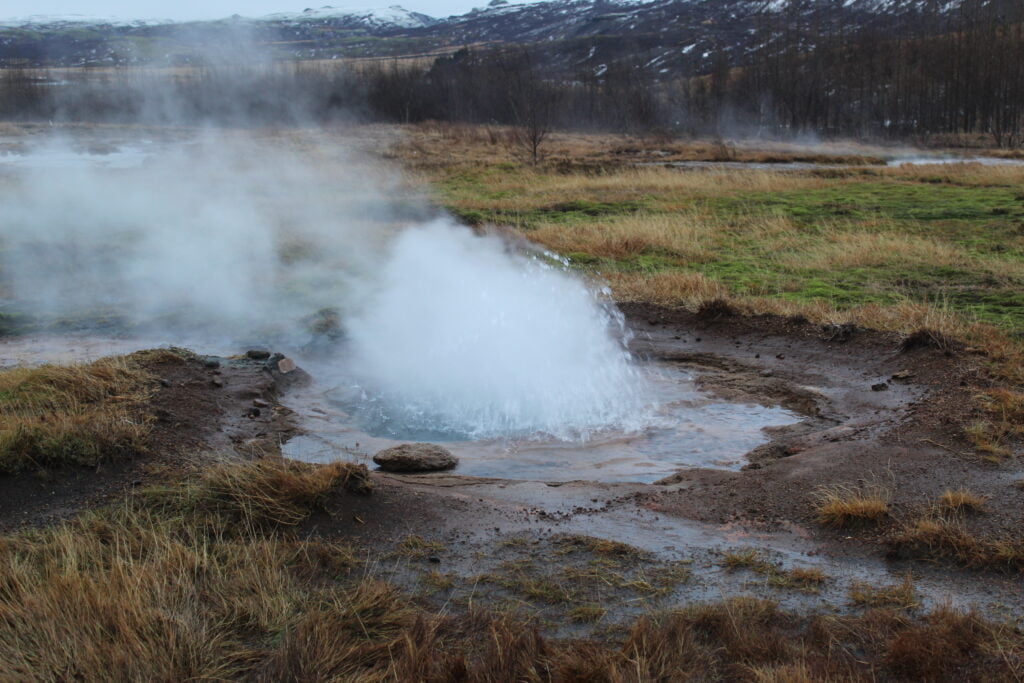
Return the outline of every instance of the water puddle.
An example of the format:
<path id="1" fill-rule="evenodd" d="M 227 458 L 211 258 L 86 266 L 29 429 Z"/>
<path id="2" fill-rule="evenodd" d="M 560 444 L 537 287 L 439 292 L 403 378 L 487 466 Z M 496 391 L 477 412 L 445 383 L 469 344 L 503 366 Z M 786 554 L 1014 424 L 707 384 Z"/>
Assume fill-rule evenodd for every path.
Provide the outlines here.
<path id="1" fill-rule="evenodd" d="M 686 467 L 705 467 L 735 470 L 745 464 L 744 454 L 769 440 L 763 428 L 797 423 L 802 417 L 782 408 L 720 401 L 701 392 L 694 386 L 695 372 L 678 366 L 651 362 L 640 366 L 651 392 L 652 414 L 647 426 L 639 430 L 609 429 L 587 435 L 584 440 L 564 441 L 541 434 L 474 440 L 454 434 L 416 430 L 404 431 L 349 378 L 325 379 L 321 373 L 313 372 L 320 379 L 312 389 L 287 396 L 286 403 L 304 417 L 305 435 L 292 439 L 283 447 L 286 456 L 310 462 L 328 462 L 341 456 L 364 462 L 379 450 L 408 441 L 439 442 L 460 458 L 458 475 L 557 482 L 578 480 L 651 483 Z"/>

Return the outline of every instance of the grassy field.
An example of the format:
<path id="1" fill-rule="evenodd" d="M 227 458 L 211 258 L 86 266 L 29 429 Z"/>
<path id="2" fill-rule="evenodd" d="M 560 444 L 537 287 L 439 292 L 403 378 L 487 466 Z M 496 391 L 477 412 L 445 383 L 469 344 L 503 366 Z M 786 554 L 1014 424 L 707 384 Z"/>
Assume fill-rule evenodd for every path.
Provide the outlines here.
<path id="1" fill-rule="evenodd" d="M 423 170 L 442 203 L 467 222 L 512 225 L 533 240 L 569 257 L 576 266 L 608 276 L 632 298 L 691 303 L 685 287 L 673 294 L 656 285 L 667 276 L 688 275 L 678 283 L 711 282 L 714 296 L 724 291 L 737 298 L 764 298 L 841 310 L 868 305 L 926 304 L 940 311 L 955 311 L 970 320 L 989 322 L 1011 333 L 1024 331 L 1024 167 L 988 167 L 977 165 L 878 167 L 800 171 L 754 169 L 702 170 L 627 166 L 566 171 L 556 163 L 540 167 L 495 160 L 460 163 L 454 154 L 452 163 Z M 647 295 L 637 279 L 652 281 Z"/>

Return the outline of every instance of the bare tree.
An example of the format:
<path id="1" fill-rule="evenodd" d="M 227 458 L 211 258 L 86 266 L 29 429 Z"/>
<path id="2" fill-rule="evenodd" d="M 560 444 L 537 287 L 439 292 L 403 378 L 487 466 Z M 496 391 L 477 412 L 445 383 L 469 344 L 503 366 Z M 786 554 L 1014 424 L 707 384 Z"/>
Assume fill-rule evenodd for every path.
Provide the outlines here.
<path id="1" fill-rule="evenodd" d="M 555 125 L 561 98 L 559 91 L 555 86 L 541 78 L 534 56 L 524 47 L 501 55 L 499 62 L 499 70 L 505 80 L 506 92 L 506 103 L 513 125 L 512 143 L 534 166 L 543 159 L 542 147 Z"/>

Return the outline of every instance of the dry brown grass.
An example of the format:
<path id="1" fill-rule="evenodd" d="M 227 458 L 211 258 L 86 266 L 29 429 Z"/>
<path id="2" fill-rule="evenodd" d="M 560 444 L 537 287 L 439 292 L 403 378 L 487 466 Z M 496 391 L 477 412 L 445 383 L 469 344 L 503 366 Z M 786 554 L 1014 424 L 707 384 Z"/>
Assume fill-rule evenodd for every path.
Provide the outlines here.
<path id="1" fill-rule="evenodd" d="M 977 450 L 990 455 L 994 461 L 1013 455 L 1012 443 L 1024 436 L 1024 393 L 1013 389 L 996 387 L 988 389 L 981 393 L 978 398 L 986 414 L 986 418 L 967 427 L 967 434 Z M 1014 361 L 1023 362 L 1011 355 L 1007 360 L 1007 364 Z M 1018 364 L 1015 369 L 1019 373 L 1024 371 Z"/>
<path id="2" fill-rule="evenodd" d="M 889 511 L 888 507 L 889 491 L 881 486 L 873 485 L 865 485 L 857 487 L 832 486 L 819 489 L 814 495 L 817 516 L 820 523 L 837 528 L 846 528 L 868 524 L 876 524 L 888 517 Z"/>
<path id="3" fill-rule="evenodd" d="M 977 536 L 968 529 L 963 520 L 958 518 L 925 516 L 904 524 L 886 540 L 891 554 L 903 558 L 955 564 L 970 568 L 992 570 L 1018 572 L 1024 571 L 1024 539 L 1019 534 L 1015 536 L 989 538 Z"/>
<path id="4" fill-rule="evenodd" d="M 739 161 L 759 163 L 813 162 L 855 165 L 881 163 L 878 150 L 867 148 L 852 151 L 847 144 L 842 148 L 822 149 L 767 142 L 727 142 L 711 140 L 683 140 L 661 135 L 643 137 L 603 133 L 552 132 L 544 145 L 548 166 L 557 167 L 567 162 L 586 162 L 604 167 L 650 162 L 662 163 L 680 161 Z M 510 128 L 505 126 L 457 124 L 442 122 L 425 122 L 413 125 L 392 128 L 401 134 L 387 151 L 387 155 L 413 164 L 438 165 L 495 163 L 515 158 L 505 141 L 510 136 Z"/>
<path id="5" fill-rule="evenodd" d="M 946 489 L 938 498 L 936 503 L 940 511 L 957 514 L 972 512 L 979 512 L 983 510 L 987 497 L 975 494 L 965 489 Z"/>
<path id="6" fill-rule="evenodd" d="M 149 419 L 142 408 L 151 393 L 152 378 L 130 359 L 112 358 L 83 365 L 65 366 L 48 365 L 34 368 L 15 368 L 0 372 L 0 471 L 11 472 L 71 463 L 94 465 L 105 459 L 121 456 L 143 449 L 149 429 Z"/>
<path id="7" fill-rule="evenodd" d="M 808 592 L 817 592 L 828 578 L 821 569 L 809 567 L 797 567 L 789 569 L 785 569 L 778 564 L 767 559 L 756 549 L 747 549 L 725 553 L 721 564 L 731 570 L 746 569 L 766 576 L 768 585 L 777 588 L 796 589 Z"/>
<path id="8" fill-rule="evenodd" d="M 811 242 L 795 233 L 787 240 L 773 239 L 764 244 L 767 250 L 780 250 L 776 260 L 783 265 L 792 268 L 839 269 L 869 268 L 888 266 L 929 268 L 942 267 L 967 269 L 984 273 L 1009 283 L 1019 282 L 1024 276 L 1024 266 L 1019 259 L 975 255 L 956 245 L 900 232 L 897 228 L 883 224 L 875 226 L 875 231 L 867 231 L 851 226 L 826 227 L 821 237 Z"/>
<path id="9" fill-rule="evenodd" d="M 900 583 L 888 585 L 879 585 L 863 582 L 856 582 L 851 585 L 848 593 L 852 604 L 859 607 L 878 608 L 883 607 L 903 609 L 916 609 L 920 604 L 911 576 L 907 575 Z"/>
<path id="10" fill-rule="evenodd" d="M 872 169 L 871 173 L 884 177 L 918 182 L 922 181 L 955 185 L 980 186 L 1004 186 L 1017 187 L 1024 184 L 1024 167 L 1011 165 L 984 165 L 977 163 L 958 164 L 908 165 L 878 169 Z M 991 150 L 985 154 L 992 154 Z"/>
<path id="11" fill-rule="evenodd" d="M 243 465 L 231 459 L 204 468 L 198 478 L 184 490 L 186 504 L 210 512 L 227 515 L 234 521 L 253 526 L 294 526 L 306 518 L 311 510 L 321 509 L 329 493 L 340 488 L 363 494 L 370 491 L 369 479 L 365 469 L 341 462 L 314 467 L 304 463 L 276 456 L 266 456 Z M 173 495 L 180 497 L 181 491 L 172 491 Z"/>
<path id="12" fill-rule="evenodd" d="M 138 493 L 116 508 L 90 513 L 58 527 L 0 539 L 0 670 L 14 680 L 287 680 L 432 681 L 865 680 L 935 671 L 934 658 L 960 672 L 981 672 L 996 679 L 1011 674 L 1024 648 L 1020 634 L 969 615 L 944 610 L 917 621 L 869 612 L 864 617 L 806 618 L 780 611 L 773 602 L 743 597 L 642 618 L 630 626 L 621 646 L 607 641 L 546 639 L 534 621 L 471 610 L 442 617 L 426 611 L 393 586 L 356 571 L 351 548 L 310 538 L 302 540 L 291 530 L 297 516 L 312 514 L 328 494 L 363 478 L 366 470 L 352 466 L 347 478 L 334 467 L 292 466 L 276 461 L 216 463 L 217 474 Z M 604 608 L 588 603 L 569 616 L 585 623 L 604 618 Z M 265 497 L 278 489 L 284 499 L 268 505 Z M 449 575 L 436 575 L 429 583 L 449 586 Z M 238 524 L 248 518 L 265 520 L 263 524 Z"/>
<path id="13" fill-rule="evenodd" d="M 670 306 L 682 306 L 695 310 L 703 303 L 728 297 L 728 289 L 720 283 L 700 274 L 681 271 L 670 271 L 654 274 L 611 272 L 604 276 L 612 290 L 616 300 L 622 302 L 647 302 Z"/>
<path id="14" fill-rule="evenodd" d="M 968 255 L 961 249 L 933 240 L 910 235 L 887 232 L 869 232 L 853 229 L 831 229 L 811 245 L 779 256 L 780 262 L 793 267 L 826 269 L 835 268 L 855 268 L 892 265 L 961 266 L 970 263 Z"/>
<path id="15" fill-rule="evenodd" d="M 1 539 L 0 548 L 0 613 L 0 670 L 20 680 L 168 680 L 237 678 L 254 671 L 255 663 L 267 659 L 266 638 L 296 630 L 311 613 L 330 613 L 349 630 L 332 636 L 338 648 L 377 652 L 366 644 L 359 622 L 382 630 L 408 607 L 391 588 L 384 592 L 369 581 L 351 590 L 317 589 L 305 577 L 335 573 L 353 557 L 347 547 L 315 542 L 300 543 L 280 532 L 279 523 L 288 525 L 311 512 L 329 490 L 366 474 L 362 469 L 346 465 L 347 477 L 336 466 L 318 467 L 267 460 L 218 464 L 213 473 L 159 490 L 139 493 L 117 508 L 91 513 L 51 529 Z"/>
<path id="16" fill-rule="evenodd" d="M 562 254 L 580 252 L 593 256 L 615 259 L 622 259 L 644 253 L 656 253 L 670 255 L 686 262 L 697 262 L 708 259 L 711 235 L 709 223 L 699 214 L 680 214 L 668 215 L 633 215 L 597 221 L 567 224 L 543 223 L 530 233 L 530 239 Z"/>

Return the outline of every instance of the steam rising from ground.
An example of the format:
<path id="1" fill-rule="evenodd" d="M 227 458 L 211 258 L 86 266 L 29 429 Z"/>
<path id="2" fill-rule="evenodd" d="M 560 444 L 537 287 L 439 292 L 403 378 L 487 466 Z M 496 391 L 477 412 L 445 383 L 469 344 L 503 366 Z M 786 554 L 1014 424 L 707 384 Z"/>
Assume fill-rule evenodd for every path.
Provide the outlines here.
<path id="1" fill-rule="evenodd" d="M 3 288 L 26 312 L 54 317 L 115 316 L 136 325 L 159 326 L 181 333 L 184 328 L 239 338 L 262 336 L 276 328 L 291 329 L 302 316 L 325 306 L 344 306 L 357 295 L 357 286 L 378 261 L 388 235 L 395 229 L 398 204 L 381 199 L 393 183 L 387 177 L 359 165 L 338 147 L 305 152 L 277 140 L 214 134 L 158 152 L 134 169 L 100 169 L 79 164 L 59 168 L 35 163 L 16 175 L 3 197 L 6 216 L 0 228 L 4 249 L 0 258 Z M 34 153 L 60 157 L 58 142 Z"/>
<path id="2" fill-rule="evenodd" d="M 6 215 L 0 226 L 0 281 L 6 310 L 18 309 L 36 316 L 94 321 L 115 316 L 133 327 L 163 330 L 171 343 L 265 340 L 298 348 L 311 335 L 302 323 L 324 307 L 336 310 L 349 336 L 330 363 L 349 368 L 348 382 L 381 419 L 406 429 L 476 437 L 546 433 L 562 438 L 578 438 L 605 427 L 632 427 L 644 410 L 642 385 L 622 344 L 622 320 L 558 262 L 515 250 L 498 237 L 481 237 L 445 218 L 427 219 L 432 210 L 422 201 L 396 199 L 416 192 L 324 138 L 286 140 L 223 132 L 162 150 L 134 169 L 24 164 L 0 184 Z"/>

